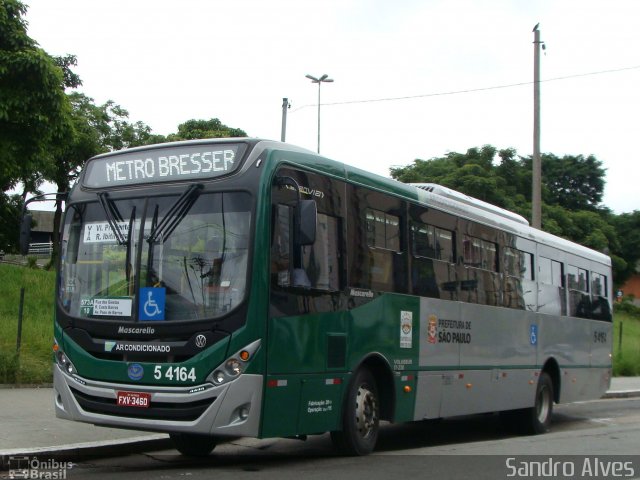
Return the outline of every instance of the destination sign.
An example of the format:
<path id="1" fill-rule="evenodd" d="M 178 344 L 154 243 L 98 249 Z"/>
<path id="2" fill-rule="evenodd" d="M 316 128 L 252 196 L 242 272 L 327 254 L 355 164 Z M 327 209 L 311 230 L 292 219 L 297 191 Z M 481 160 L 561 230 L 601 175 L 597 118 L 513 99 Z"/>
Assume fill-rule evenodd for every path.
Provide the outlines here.
<path id="1" fill-rule="evenodd" d="M 95 188 L 193 179 L 209 179 L 225 175 L 233 172 L 239 167 L 246 145 L 242 144 L 201 144 L 190 146 L 162 148 L 118 154 L 94 159 L 87 163 L 83 184 L 87 187 Z"/>

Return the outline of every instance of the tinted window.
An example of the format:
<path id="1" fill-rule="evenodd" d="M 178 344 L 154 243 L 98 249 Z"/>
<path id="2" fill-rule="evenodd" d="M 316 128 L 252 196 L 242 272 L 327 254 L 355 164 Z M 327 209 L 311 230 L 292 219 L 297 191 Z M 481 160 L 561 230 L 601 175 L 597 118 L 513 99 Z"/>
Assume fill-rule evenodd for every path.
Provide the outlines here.
<path id="1" fill-rule="evenodd" d="M 446 261 L 450 263 L 455 263 L 455 240 L 454 233 L 450 231 L 438 228 L 434 228 L 435 241 L 436 259 Z"/>
<path id="2" fill-rule="evenodd" d="M 366 209 L 366 216 L 367 243 L 370 247 L 381 248 L 398 252 L 400 251 L 400 222 L 399 217 L 383 212 L 371 209 Z"/>
<path id="3" fill-rule="evenodd" d="M 595 296 L 608 297 L 607 278 L 606 276 L 593 272 L 592 273 L 592 294 Z"/>
<path id="4" fill-rule="evenodd" d="M 478 238 L 465 235 L 463 241 L 463 261 L 466 266 L 492 271 L 497 271 L 497 244 Z"/>
<path id="5" fill-rule="evenodd" d="M 455 257 L 454 252 L 454 236 L 453 232 L 426 224 L 414 223 L 411 228 L 412 242 L 412 252 L 414 256 L 446 261 L 453 264 Z"/>
<path id="6" fill-rule="evenodd" d="M 504 273 L 509 276 L 520 278 L 526 280 L 534 280 L 533 269 L 533 254 L 509 247 L 504 247 Z"/>
<path id="7" fill-rule="evenodd" d="M 569 289 L 576 290 L 583 292 L 588 292 L 588 274 L 587 270 L 583 269 L 573 266 L 569 265 L 567 268 L 567 273 L 568 285 Z"/>

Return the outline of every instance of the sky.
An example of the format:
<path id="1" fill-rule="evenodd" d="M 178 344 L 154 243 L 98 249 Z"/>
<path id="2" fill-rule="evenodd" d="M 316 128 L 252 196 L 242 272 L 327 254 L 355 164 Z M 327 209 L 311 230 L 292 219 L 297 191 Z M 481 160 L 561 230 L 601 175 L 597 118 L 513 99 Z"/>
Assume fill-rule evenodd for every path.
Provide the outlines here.
<path id="1" fill-rule="evenodd" d="M 304 0 L 112 0 L 105 2 L 78 0 L 23 0 L 27 5 L 28 34 L 51 55 L 76 54 L 79 65 L 74 69 L 84 82 L 80 90 L 100 104 L 112 100 L 129 111 L 131 121 L 143 121 L 159 134 L 173 133 L 184 120 L 218 118 L 226 125 L 243 129 L 251 137 L 281 140 L 283 98 L 288 98 L 286 141 L 315 151 L 318 146 L 318 86 L 304 76 L 326 74 L 335 82 L 320 84 L 320 150 L 323 155 L 388 177 L 390 168 L 490 144 L 500 149 L 513 148 L 524 157 L 533 153 L 533 27 L 538 23 L 546 49 L 541 57 L 541 152 L 559 155 L 595 155 L 607 170 L 604 204 L 617 213 L 640 210 L 640 196 L 635 192 L 640 175 L 640 161 L 636 158 L 640 96 L 640 2 L 635 0 L 334 0 L 312 1 Z"/>

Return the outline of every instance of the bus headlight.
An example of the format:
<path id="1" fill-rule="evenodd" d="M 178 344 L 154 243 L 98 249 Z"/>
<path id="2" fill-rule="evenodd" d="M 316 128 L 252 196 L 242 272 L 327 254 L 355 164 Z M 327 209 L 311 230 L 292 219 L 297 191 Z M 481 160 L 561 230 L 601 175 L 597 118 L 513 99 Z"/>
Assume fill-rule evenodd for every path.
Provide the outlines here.
<path id="1" fill-rule="evenodd" d="M 53 348 L 56 362 L 64 372 L 70 375 L 78 374 L 74 366 L 65 353 L 61 350 L 56 342 Z"/>
<path id="2" fill-rule="evenodd" d="M 232 359 L 228 360 L 225 366 L 226 372 L 231 376 L 237 376 L 241 373 L 243 369 L 242 365 L 238 359 L 234 358 L 230 358 Z"/>
<path id="3" fill-rule="evenodd" d="M 210 374 L 207 380 L 218 386 L 233 380 L 238 377 L 243 373 L 260 346 L 261 340 L 256 340 L 256 341 L 247 346 L 228 358 Z"/>

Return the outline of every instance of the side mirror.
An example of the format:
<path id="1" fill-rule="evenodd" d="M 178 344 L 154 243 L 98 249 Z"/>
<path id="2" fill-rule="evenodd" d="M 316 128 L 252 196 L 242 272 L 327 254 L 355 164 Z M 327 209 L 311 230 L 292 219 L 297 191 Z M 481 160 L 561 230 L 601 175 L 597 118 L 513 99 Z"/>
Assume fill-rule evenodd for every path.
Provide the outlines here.
<path id="1" fill-rule="evenodd" d="M 23 256 L 28 254 L 31 234 L 32 218 L 32 214 L 25 214 L 22 219 L 20 231 L 20 237 L 19 242 L 20 252 Z"/>
<path id="2" fill-rule="evenodd" d="M 315 244 L 316 235 L 317 217 L 317 206 L 315 200 L 299 200 L 297 207 L 298 220 L 297 225 L 298 229 L 297 240 L 298 245 L 303 246 Z"/>

